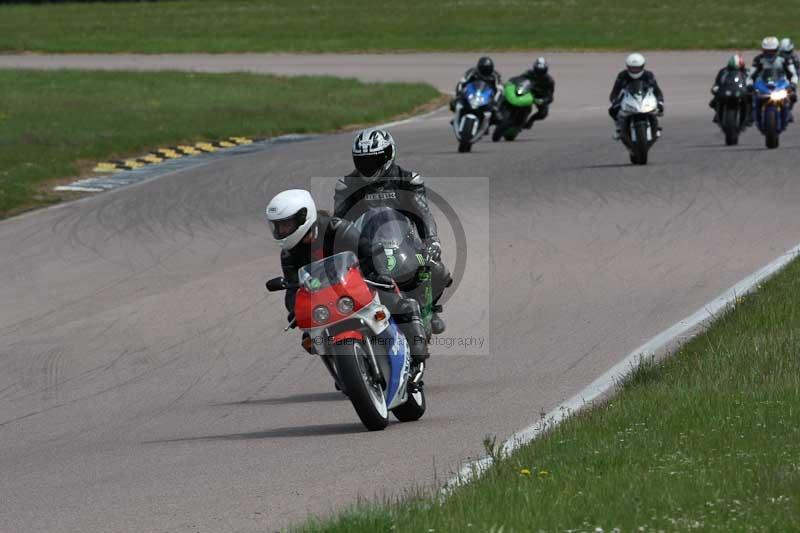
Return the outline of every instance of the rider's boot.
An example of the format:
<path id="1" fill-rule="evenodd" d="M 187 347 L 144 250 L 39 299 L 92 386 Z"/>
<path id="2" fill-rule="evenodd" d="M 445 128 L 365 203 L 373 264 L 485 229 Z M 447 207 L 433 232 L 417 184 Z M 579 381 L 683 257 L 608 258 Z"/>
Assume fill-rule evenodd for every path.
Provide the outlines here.
<path id="1" fill-rule="evenodd" d="M 529 118 L 524 125 L 524 129 L 530 129 L 534 123 L 536 119 L 535 120 L 535 115 Z"/>
<path id="2" fill-rule="evenodd" d="M 420 317 L 420 313 L 419 304 L 414 299 L 404 299 L 399 302 L 399 311 L 403 319 L 398 322 L 398 326 L 406 338 L 411 352 L 413 363 L 419 363 L 424 362 L 429 356 L 428 343 L 424 325 Z"/>
<path id="3" fill-rule="evenodd" d="M 615 128 L 615 132 L 612 137 L 615 141 L 621 140 L 620 139 L 621 135 L 621 131 L 619 127 L 618 126 Z"/>
<path id="4" fill-rule="evenodd" d="M 446 327 L 446 323 L 440 316 L 438 313 L 433 313 L 431 319 L 431 329 L 432 333 L 437 335 L 441 334 L 445 331 Z"/>
<path id="5" fill-rule="evenodd" d="M 497 142 L 501 139 L 502 135 L 502 129 L 499 124 L 497 125 L 496 125 L 492 134 L 492 140 L 493 142 Z"/>

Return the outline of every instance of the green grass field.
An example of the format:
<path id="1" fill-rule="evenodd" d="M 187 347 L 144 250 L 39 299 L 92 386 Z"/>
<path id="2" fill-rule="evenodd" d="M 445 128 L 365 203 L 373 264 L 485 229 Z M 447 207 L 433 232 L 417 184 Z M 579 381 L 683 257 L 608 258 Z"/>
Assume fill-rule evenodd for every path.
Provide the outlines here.
<path id="1" fill-rule="evenodd" d="M 59 200 L 44 187 L 59 179 L 77 177 L 99 161 L 142 153 L 160 146 L 202 140 L 215 140 L 237 135 L 256 136 L 333 131 L 349 125 L 379 122 L 405 113 L 440 97 L 435 89 L 425 84 L 369 84 L 327 77 L 303 77 L 289 78 L 243 74 L 144 73 L 60 71 L 56 72 L 0 71 L 0 213 L 0 219 L 23 209 Z"/>
<path id="2" fill-rule="evenodd" d="M 475 484 L 460 488 L 440 505 L 434 498 L 416 497 L 404 502 L 357 508 L 332 521 L 305 524 L 303 531 L 360 532 L 388 531 L 403 532 L 653 531 L 746 531 L 787 532 L 800 530 L 800 261 L 796 261 L 751 296 L 744 298 L 702 335 L 689 342 L 676 356 L 658 364 L 645 360 L 609 403 L 577 415 L 522 450 L 502 460 Z"/>
<path id="3" fill-rule="evenodd" d="M 596 49 L 637 49 L 756 48 L 762 36 L 776 32 L 800 38 L 800 1 L 780 0 L 766 5 L 748 0 L 729 0 L 723 3 L 671 0 L 646 4 L 632 0 L 488 0 L 410 1 L 316 0 L 312 2 L 289 2 L 281 0 L 237 0 L 220 2 L 190 0 L 166 2 L 82 3 L 55 5 L 10 5 L 0 7 L 0 50 L 55 52 L 288 52 L 386 52 L 410 50 Z"/>

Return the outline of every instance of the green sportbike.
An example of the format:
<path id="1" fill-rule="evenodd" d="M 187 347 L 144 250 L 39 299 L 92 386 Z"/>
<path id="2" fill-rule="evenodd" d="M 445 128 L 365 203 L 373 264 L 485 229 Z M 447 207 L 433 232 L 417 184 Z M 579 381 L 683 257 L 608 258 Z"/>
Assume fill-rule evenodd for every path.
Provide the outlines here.
<path id="1" fill-rule="evenodd" d="M 503 86 L 503 97 L 496 112 L 496 125 L 491 139 L 496 142 L 503 138 L 508 141 L 513 141 L 518 135 L 529 117 L 538 111 L 537 104 L 539 103 L 533 94 L 531 81 L 522 76 L 509 79 Z"/>

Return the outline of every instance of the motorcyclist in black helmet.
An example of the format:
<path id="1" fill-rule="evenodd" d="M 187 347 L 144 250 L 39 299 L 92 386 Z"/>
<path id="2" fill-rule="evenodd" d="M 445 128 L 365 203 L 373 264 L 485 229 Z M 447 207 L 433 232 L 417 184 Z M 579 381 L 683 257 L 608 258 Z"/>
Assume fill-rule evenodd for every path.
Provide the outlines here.
<path id="1" fill-rule="evenodd" d="M 334 199 L 334 215 L 353 222 L 367 210 L 374 207 L 389 207 L 405 214 L 415 226 L 426 247 L 425 259 L 431 270 L 431 276 L 434 306 L 439 301 L 445 288 L 452 284 L 452 277 L 441 259 L 441 246 L 437 234 L 437 226 L 428 204 L 424 179 L 418 173 L 403 169 L 396 162 L 396 145 L 388 131 L 377 128 L 369 128 L 358 133 L 354 140 L 352 151 L 355 170 L 337 181 Z M 445 323 L 436 311 L 431 320 L 432 333 L 439 334 L 445 330 Z"/>
<path id="2" fill-rule="evenodd" d="M 485 56 L 479 59 L 476 66 L 467 70 L 461 79 L 457 84 L 455 90 L 455 96 L 450 103 L 450 111 L 454 111 L 456 102 L 464 87 L 469 83 L 475 81 L 483 81 L 492 86 L 495 93 L 496 102 L 502 92 L 502 87 L 501 76 L 495 69 L 493 60 L 489 57 Z"/>
<path id="3" fill-rule="evenodd" d="M 548 115 L 550 104 L 554 101 L 555 81 L 548 73 L 549 67 L 545 57 L 539 57 L 533 64 L 531 69 L 524 72 L 521 76 L 528 79 L 532 85 L 532 91 L 538 109 L 536 113 L 530 116 L 524 126 L 527 129 L 531 128 L 534 122 L 544 120 Z"/>
<path id="4" fill-rule="evenodd" d="M 301 267 L 341 252 L 350 251 L 358 256 L 361 269 L 366 278 L 386 286 L 394 285 L 384 259 L 373 260 L 384 251 L 373 249 L 360 239 L 359 231 L 352 222 L 331 215 L 324 211 L 318 211 L 310 193 L 305 190 L 294 189 L 280 192 L 268 204 L 266 211 L 273 238 L 281 247 L 281 262 L 284 278 L 292 285 L 298 284 L 298 271 Z M 419 305 L 415 300 L 402 297 L 397 292 L 383 288 L 381 292 L 381 301 L 396 318 L 397 325 L 406 337 L 411 349 L 412 358 L 415 364 L 424 362 L 429 355 L 424 326 L 420 317 Z M 298 288 L 291 286 L 285 293 L 285 305 L 289 314 L 287 318 L 290 323 L 294 322 L 295 299 Z M 314 349 L 305 348 L 314 354 Z"/>

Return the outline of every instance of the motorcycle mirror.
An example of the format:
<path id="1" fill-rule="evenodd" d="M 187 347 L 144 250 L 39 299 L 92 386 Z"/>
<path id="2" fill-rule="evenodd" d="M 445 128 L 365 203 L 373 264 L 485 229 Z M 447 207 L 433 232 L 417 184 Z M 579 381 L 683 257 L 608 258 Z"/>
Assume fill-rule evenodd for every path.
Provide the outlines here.
<path id="1" fill-rule="evenodd" d="M 288 289 L 288 285 L 286 281 L 283 277 L 279 277 L 268 280 L 266 284 L 267 291 L 274 292 Z"/>

